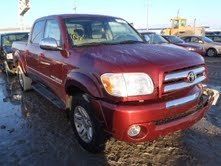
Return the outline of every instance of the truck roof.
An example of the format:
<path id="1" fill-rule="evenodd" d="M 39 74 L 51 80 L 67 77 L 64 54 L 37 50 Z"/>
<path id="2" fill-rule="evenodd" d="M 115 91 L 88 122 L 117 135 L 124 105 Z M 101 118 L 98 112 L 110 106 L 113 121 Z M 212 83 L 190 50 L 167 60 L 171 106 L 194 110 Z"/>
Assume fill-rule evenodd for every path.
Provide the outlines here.
<path id="1" fill-rule="evenodd" d="M 37 21 L 46 19 L 51 18 L 120 18 L 118 17 L 103 15 L 87 14 L 59 14 L 57 15 L 51 15 L 43 17 L 40 18 L 35 21 Z"/>

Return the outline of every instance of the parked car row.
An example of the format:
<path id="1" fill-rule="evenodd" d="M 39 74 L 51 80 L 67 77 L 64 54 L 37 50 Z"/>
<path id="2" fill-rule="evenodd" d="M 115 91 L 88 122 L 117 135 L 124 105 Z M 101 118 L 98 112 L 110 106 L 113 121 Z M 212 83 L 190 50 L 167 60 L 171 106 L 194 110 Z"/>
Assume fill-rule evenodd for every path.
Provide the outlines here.
<path id="1" fill-rule="evenodd" d="M 163 37 L 152 33 L 143 34 L 146 40 L 128 23 L 123 19 L 109 16 L 93 15 L 83 15 L 71 14 L 69 15 L 56 15 L 40 18 L 34 22 L 28 41 L 13 42 L 12 46 L 14 66 L 17 67 L 19 82 L 24 92 L 33 89 L 46 98 L 59 108 L 66 111 L 69 115 L 72 127 L 77 140 L 83 148 L 91 152 L 98 152 L 103 150 L 107 137 L 112 136 L 119 140 L 132 143 L 154 140 L 169 133 L 188 128 L 200 120 L 211 107 L 218 99 L 214 90 L 206 88 L 203 85 L 207 79 L 207 67 L 206 69 L 204 58 L 198 54 L 203 50 L 201 46 L 194 44 L 188 44 L 177 38 L 168 36 Z M 11 39 L 7 45 L 11 47 Z M 147 42 L 154 44 L 147 44 Z"/>
<path id="2" fill-rule="evenodd" d="M 206 52 L 206 55 L 210 57 L 212 57 L 217 56 L 221 54 L 221 43 L 219 43 L 215 42 L 207 37 L 197 36 L 185 36 L 187 37 L 182 37 L 183 40 L 188 43 L 194 43 L 198 44 L 202 46 Z"/>
<path id="3" fill-rule="evenodd" d="M 188 50 L 189 51 L 195 52 L 199 54 L 204 56 L 205 55 L 211 57 L 213 57 L 221 55 L 221 43 L 216 42 L 209 38 L 213 38 L 213 36 L 208 37 L 196 36 L 191 36 L 179 37 L 171 35 L 164 35 L 162 36 L 157 34 L 153 32 L 146 32 L 142 31 L 141 34 L 143 36 L 147 43 L 152 44 L 162 44 L 167 46 L 171 46 L 175 47 L 175 45 L 179 47 L 177 48 L 184 48 Z M 221 36 L 214 36 L 214 40 L 219 40 L 219 37 Z M 221 37 L 220 40 L 221 42 Z"/>

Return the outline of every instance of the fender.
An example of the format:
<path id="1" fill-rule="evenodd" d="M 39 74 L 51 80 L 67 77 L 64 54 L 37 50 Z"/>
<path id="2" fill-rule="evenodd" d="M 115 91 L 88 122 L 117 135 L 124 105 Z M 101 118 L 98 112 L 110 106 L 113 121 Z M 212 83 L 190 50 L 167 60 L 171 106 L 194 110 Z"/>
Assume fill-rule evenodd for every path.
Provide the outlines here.
<path id="1" fill-rule="evenodd" d="M 79 71 L 71 71 L 67 76 L 67 78 L 65 84 L 65 91 L 69 94 L 70 87 L 76 87 L 82 91 L 88 94 L 92 97 L 97 98 L 102 98 L 103 96 L 103 94 L 99 87 L 99 84 L 95 79 L 91 78 L 93 76 L 89 76 Z"/>
<path id="2" fill-rule="evenodd" d="M 20 55 L 23 53 L 21 51 L 17 50 L 14 52 L 14 59 L 15 57 L 14 63 L 18 63 L 19 66 L 20 64 L 20 66 L 26 75 L 27 71 L 26 73 L 26 67 L 25 67 L 26 65 L 25 61 L 26 63 L 24 56 Z"/>
<path id="3" fill-rule="evenodd" d="M 68 95 L 69 95 L 68 99 L 66 103 L 66 108 L 71 109 L 72 98 L 71 90 L 70 92 L 71 87 L 75 87 L 79 90 L 84 92 L 90 95 L 91 99 L 87 98 L 87 96 L 83 96 L 88 100 L 91 100 L 92 102 L 93 107 L 95 108 L 95 112 L 96 116 L 101 123 L 104 123 L 106 128 L 107 128 L 107 124 L 102 108 L 98 99 L 102 98 L 103 96 L 103 92 L 102 94 L 101 87 L 99 90 L 99 83 L 95 77 L 94 76 L 94 80 L 91 74 L 91 77 L 79 71 L 73 70 L 75 71 L 71 71 L 67 76 L 67 78 L 65 84 L 65 90 Z"/>

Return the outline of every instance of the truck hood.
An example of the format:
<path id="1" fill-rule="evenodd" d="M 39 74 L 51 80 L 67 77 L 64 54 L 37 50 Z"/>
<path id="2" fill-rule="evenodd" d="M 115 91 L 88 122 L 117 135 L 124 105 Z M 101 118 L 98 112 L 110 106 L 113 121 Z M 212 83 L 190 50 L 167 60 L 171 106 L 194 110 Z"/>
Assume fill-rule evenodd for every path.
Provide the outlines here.
<path id="1" fill-rule="evenodd" d="M 122 44 L 120 45 L 107 45 L 91 46 L 79 48 L 77 52 L 81 55 L 82 58 L 86 58 L 88 62 L 88 60 L 92 58 L 92 61 L 101 66 L 105 64 L 106 66 L 110 66 L 115 71 L 114 67 L 119 67 L 125 71 L 136 70 L 140 71 L 142 67 L 148 68 L 148 64 L 158 69 L 161 68 L 166 68 L 172 66 L 175 70 L 177 67 L 181 68 L 193 66 L 201 64 L 204 64 L 204 59 L 195 53 L 187 51 L 184 49 L 177 49 L 177 48 L 160 45 L 135 44 Z"/>

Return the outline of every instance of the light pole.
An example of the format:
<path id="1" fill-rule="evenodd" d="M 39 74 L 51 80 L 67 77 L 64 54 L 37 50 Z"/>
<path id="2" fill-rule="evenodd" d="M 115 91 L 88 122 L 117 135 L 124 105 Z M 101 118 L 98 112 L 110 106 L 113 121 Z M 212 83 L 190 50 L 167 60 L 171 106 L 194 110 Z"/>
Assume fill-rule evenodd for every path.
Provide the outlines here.
<path id="1" fill-rule="evenodd" d="M 147 0 L 147 11 L 146 12 L 147 16 L 146 20 L 147 19 L 146 28 L 148 31 L 149 27 L 149 7 L 150 3 L 149 5 L 150 1 L 151 0 Z"/>
<path id="2" fill-rule="evenodd" d="M 30 0 L 18 0 L 18 8 L 20 19 L 20 29 L 23 30 L 25 29 L 24 20 L 24 16 L 27 12 L 28 10 L 29 12 L 30 6 Z"/>

